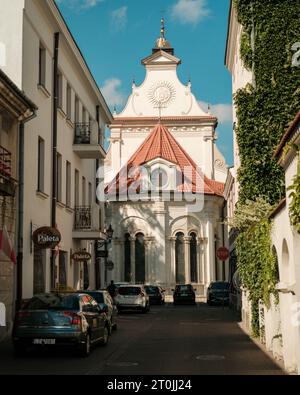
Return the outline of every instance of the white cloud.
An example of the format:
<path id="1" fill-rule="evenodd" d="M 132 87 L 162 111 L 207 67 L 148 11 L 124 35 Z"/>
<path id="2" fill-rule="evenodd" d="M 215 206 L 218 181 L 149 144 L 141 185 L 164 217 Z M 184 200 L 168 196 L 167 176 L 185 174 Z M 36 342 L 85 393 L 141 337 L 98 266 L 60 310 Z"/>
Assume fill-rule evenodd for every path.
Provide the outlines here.
<path id="1" fill-rule="evenodd" d="M 220 124 L 227 123 L 231 123 L 233 122 L 233 118 L 232 105 L 230 104 L 212 104 L 214 105 L 210 105 L 210 111 L 213 115 L 217 117 Z M 199 104 L 204 111 L 207 111 L 208 107 L 208 103 L 199 100 Z"/>
<path id="2" fill-rule="evenodd" d="M 127 23 L 127 6 L 122 6 L 124 7 L 121 7 L 112 11 L 111 15 L 111 19 L 112 27 L 116 30 L 120 30 L 124 29 Z"/>
<path id="3" fill-rule="evenodd" d="M 116 78 L 111 78 L 104 81 L 104 85 L 101 87 L 101 91 L 105 99 L 109 106 L 123 106 L 125 103 L 126 99 L 126 95 L 121 91 L 120 92 L 120 88 L 122 84 L 121 80 L 120 80 Z"/>
<path id="4" fill-rule="evenodd" d="M 210 14 L 210 10 L 207 7 L 207 0 L 178 0 L 176 4 L 172 8 L 172 16 L 176 19 L 183 24 L 196 24 L 204 18 Z"/>
<path id="5" fill-rule="evenodd" d="M 104 1 L 105 0 L 57 0 L 55 1 L 59 4 L 64 4 L 70 8 L 80 10 L 85 9 L 89 9 L 95 6 Z"/>

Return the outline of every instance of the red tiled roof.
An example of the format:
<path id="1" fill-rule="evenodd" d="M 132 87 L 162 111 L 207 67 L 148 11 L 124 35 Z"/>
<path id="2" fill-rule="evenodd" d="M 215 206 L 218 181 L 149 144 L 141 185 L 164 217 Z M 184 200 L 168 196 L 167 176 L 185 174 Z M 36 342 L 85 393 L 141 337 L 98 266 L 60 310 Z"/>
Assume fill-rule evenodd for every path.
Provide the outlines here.
<path id="1" fill-rule="evenodd" d="M 126 165 L 117 175 L 114 180 L 110 183 L 106 189 L 106 193 L 110 194 L 110 191 L 121 190 L 126 187 L 128 188 L 133 182 L 137 182 L 141 176 L 139 167 L 157 158 L 163 159 L 176 165 L 177 169 L 177 174 L 180 174 L 181 180 L 185 175 L 185 180 L 179 185 L 177 185 L 177 190 L 181 192 L 203 192 L 206 194 L 223 196 L 224 185 L 223 183 L 208 179 L 200 170 L 194 161 L 180 145 L 166 127 L 159 123 L 153 130 L 129 160 Z"/>

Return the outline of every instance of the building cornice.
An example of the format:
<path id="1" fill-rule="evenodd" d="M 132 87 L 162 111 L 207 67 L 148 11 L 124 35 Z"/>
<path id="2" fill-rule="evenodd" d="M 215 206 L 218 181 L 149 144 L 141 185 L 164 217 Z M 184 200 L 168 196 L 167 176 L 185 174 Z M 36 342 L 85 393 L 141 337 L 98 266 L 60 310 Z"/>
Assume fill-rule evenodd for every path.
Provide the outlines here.
<path id="1" fill-rule="evenodd" d="M 215 128 L 217 125 L 217 118 L 212 116 L 172 116 L 168 117 L 162 117 L 161 122 L 165 124 L 167 127 L 178 126 L 181 124 L 185 126 L 188 124 L 198 126 L 196 125 L 202 124 L 202 126 L 210 126 Z M 126 126 L 148 127 L 152 127 L 157 124 L 157 117 L 115 117 L 110 126 L 114 128 L 120 128 Z"/>
<path id="2" fill-rule="evenodd" d="M 16 117 L 19 121 L 23 121 L 27 119 L 32 116 L 36 112 L 38 108 L 8 77 L 0 68 L 0 104 L 11 113 L 12 116 Z"/>
<path id="3" fill-rule="evenodd" d="M 286 207 L 286 198 L 283 198 L 271 213 L 269 216 L 270 219 L 272 219 L 276 217 L 282 210 L 283 209 Z"/>
<path id="4" fill-rule="evenodd" d="M 237 43 L 236 37 L 238 32 L 239 24 L 237 20 L 236 12 L 234 8 L 233 1 L 231 0 L 230 2 L 230 6 L 228 20 L 228 29 L 227 33 L 226 46 L 224 63 L 227 68 L 232 72 L 233 71 L 234 57 L 235 50 Z"/>
<path id="5" fill-rule="evenodd" d="M 300 146 L 300 110 L 284 134 L 273 155 L 273 159 L 277 159 L 279 164 L 284 167 L 291 162 L 296 154 L 295 150 L 291 148 L 284 155 L 284 149 L 288 143 L 292 143 L 296 144 Z"/>

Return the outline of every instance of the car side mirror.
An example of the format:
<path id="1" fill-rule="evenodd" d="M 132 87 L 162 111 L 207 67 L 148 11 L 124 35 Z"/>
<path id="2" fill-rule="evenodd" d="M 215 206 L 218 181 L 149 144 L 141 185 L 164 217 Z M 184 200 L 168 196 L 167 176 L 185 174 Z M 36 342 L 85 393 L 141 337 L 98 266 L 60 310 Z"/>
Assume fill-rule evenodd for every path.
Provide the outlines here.
<path id="1" fill-rule="evenodd" d="M 193 290 L 196 291 L 198 290 L 194 288 Z"/>
<path id="2" fill-rule="evenodd" d="M 172 289 L 170 290 L 173 292 L 176 290 Z"/>

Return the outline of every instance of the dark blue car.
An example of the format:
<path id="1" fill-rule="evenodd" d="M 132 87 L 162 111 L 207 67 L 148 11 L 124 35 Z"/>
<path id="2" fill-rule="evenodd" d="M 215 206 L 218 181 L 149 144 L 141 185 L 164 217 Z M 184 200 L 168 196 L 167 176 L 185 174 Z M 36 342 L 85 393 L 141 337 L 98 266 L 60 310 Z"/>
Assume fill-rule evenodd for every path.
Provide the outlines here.
<path id="1" fill-rule="evenodd" d="M 106 313 L 100 309 L 98 304 L 90 295 L 84 294 L 68 294 L 46 293 L 36 295 L 24 304 L 21 310 L 16 313 L 12 335 L 14 350 L 17 355 L 23 354 L 28 347 L 36 347 L 47 346 L 52 347 L 56 346 L 69 345 L 77 348 L 81 356 L 87 356 L 90 354 L 91 346 L 97 343 L 108 344 L 110 328 Z"/>
<path id="2" fill-rule="evenodd" d="M 221 305 L 228 305 L 229 303 L 229 289 L 230 285 L 228 282 L 222 281 L 211 282 L 210 284 L 207 291 L 207 304 L 210 305 L 218 304 Z"/>

